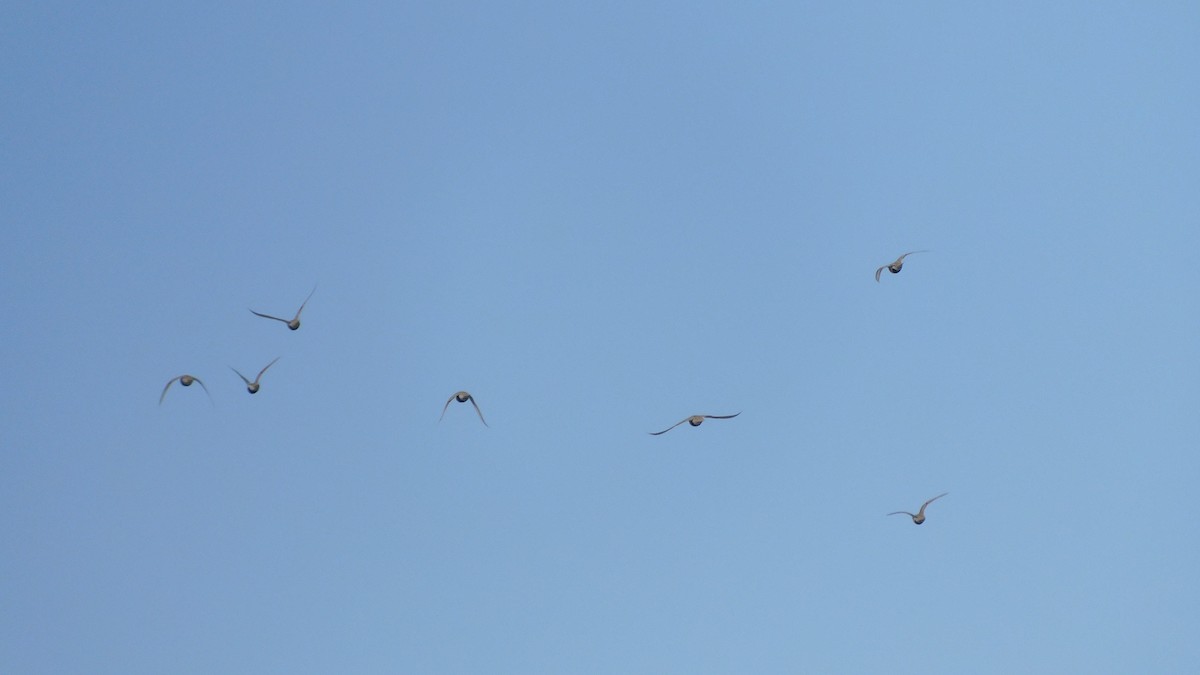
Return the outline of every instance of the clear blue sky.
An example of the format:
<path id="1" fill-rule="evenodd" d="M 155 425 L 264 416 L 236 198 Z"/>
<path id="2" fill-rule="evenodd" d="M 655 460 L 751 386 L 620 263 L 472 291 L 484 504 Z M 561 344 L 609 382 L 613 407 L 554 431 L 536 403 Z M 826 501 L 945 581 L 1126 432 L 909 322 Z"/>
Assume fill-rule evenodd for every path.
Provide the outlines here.
<path id="1" fill-rule="evenodd" d="M 0 669 L 7 673 L 1196 673 L 1200 668 L 1197 250 L 1200 245 L 1200 6 L 1193 2 L 825 3 L 14 3 L 0 10 Z M 247 308 L 288 317 L 315 285 L 299 331 L 250 315 Z M 491 427 L 457 402 L 437 421 L 446 397 L 463 388 L 474 394 Z M 183 372 L 201 377 L 213 395 L 176 385 L 158 406 L 162 384 Z M 920 528 L 896 515 L 945 490 Z M 228 367 L 251 375 L 278 355 L 255 397 Z M 694 413 L 742 415 L 648 435 Z M 903 271 L 874 282 L 874 269 L 915 248 Z"/>

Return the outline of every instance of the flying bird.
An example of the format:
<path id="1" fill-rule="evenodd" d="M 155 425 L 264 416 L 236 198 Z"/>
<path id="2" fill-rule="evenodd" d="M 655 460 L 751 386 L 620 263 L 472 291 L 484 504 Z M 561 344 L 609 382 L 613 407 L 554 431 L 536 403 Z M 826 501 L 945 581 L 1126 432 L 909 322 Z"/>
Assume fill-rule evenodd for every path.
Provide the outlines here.
<path id="1" fill-rule="evenodd" d="M 443 408 L 442 414 L 439 418 L 440 423 L 450 403 L 456 400 L 460 403 L 470 401 L 485 426 L 489 426 L 483 416 L 478 406 L 473 397 L 469 392 L 463 391 L 459 391 L 452 395 L 447 401 Z"/>
<path id="2" fill-rule="evenodd" d="M 921 525 L 926 519 L 925 515 L 925 510 L 928 505 L 934 501 L 948 494 L 948 491 L 928 500 L 921 506 L 918 512 L 914 514 L 904 511 L 898 511 L 887 514 L 888 516 L 892 515 L 903 514 L 910 516 L 916 525 Z"/>
<path id="3" fill-rule="evenodd" d="M 199 384 L 203 388 L 210 399 L 210 403 L 212 402 L 211 395 L 202 381 L 198 378 L 188 374 L 183 374 L 168 381 L 160 396 L 160 406 L 165 397 L 167 391 L 174 382 L 179 381 L 181 386 L 188 387 L 194 382 Z"/>
<path id="4" fill-rule="evenodd" d="M 894 274 L 899 273 L 903 266 L 904 258 L 911 254 L 923 252 L 928 252 L 928 250 L 920 250 L 916 251 L 911 251 L 902 255 L 894 261 L 878 268 L 875 273 L 875 280 L 879 282 L 881 273 L 885 268 Z"/>
<path id="5" fill-rule="evenodd" d="M 694 427 L 698 426 L 706 419 L 729 419 L 740 415 L 740 411 L 732 415 L 694 415 L 686 418 L 668 428 L 658 432 L 649 432 L 650 435 L 660 435 L 665 433 L 686 422 Z"/>
<path id="6" fill-rule="evenodd" d="M 285 319 L 257 312 L 251 309 L 251 313 L 260 317 L 276 320 L 285 323 L 289 329 L 293 331 L 298 330 L 301 324 L 300 317 L 303 310 L 308 301 L 315 292 L 316 287 L 313 289 L 297 311 L 294 317 L 290 320 Z"/>
<path id="7" fill-rule="evenodd" d="M 249 394 L 254 394 L 258 392 L 260 388 L 260 384 L 259 382 L 262 376 L 274 363 L 278 361 L 280 357 L 277 357 L 273 360 L 259 372 L 253 382 L 252 382 L 238 371 L 231 366 L 229 367 L 246 383 Z"/>

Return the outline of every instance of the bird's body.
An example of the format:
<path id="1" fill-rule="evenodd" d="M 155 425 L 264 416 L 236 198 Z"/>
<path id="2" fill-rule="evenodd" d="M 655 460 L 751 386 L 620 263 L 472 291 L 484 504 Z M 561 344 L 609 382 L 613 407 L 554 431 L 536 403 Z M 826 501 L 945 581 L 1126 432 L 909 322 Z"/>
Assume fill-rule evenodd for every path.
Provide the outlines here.
<path id="1" fill-rule="evenodd" d="M 665 433 L 686 422 L 694 427 L 698 426 L 706 419 L 729 419 L 740 415 L 740 412 L 730 415 L 692 415 L 661 431 L 657 432 L 649 432 L 650 435 L 660 435 Z"/>
<path id="2" fill-rule="evenodd" d="M 262 376 L 280 357 L 277 357 L 260 371 L 254 380 L 252 381 L 247 378 L 231 366 L 229 367 L 246 383 L 249 394 L 256 394 L 260 388 L 260 380 Z"/>
<path id="3" fill-rule="evenodd" d="M 271 319 L 282 322 L 292 331 L 298 330 L 301 324 L 300 320 L 300 316 L 309 299 L 311 298 L 316 289 L 316 286 L 310 293 L 291 320 L 281 318 L 270 315 L 257 312 L 251 309 L 251 313 L 259 317 Z"/>
<path id="4" fill-rule="evenodd" d="M 911 254 L 923 252 L 929 252 L 926 250 L 909 251 L 902 255 L 894 261 L 878 268 L 875 273 L 875 280 L 879 282 L 882 270 L 886 269 L 894 274 L 899 273 L 903 267 L 904 258 Z"/>
<path id="5" fill-rule="evenodd" d="M 481 421 L 487 426 L 489 426 L 483 416 L 479 407 L 470 393 L 465 391 L 458 391 L 449 398 L 444 405 L 442 413 L 439 419 L 439 423 L 444 417 L 445 413 L 450 403 L 456 401 L 461 403 L 469 401 L 475 409 Z"/>
<path id="6" fill-rule="evenodd" d="M 928 500 L 920 507 L 919 511 L 915 514 L 904 511 L 898 511 L 887 514 L 888 516 L 892 515 L 903 514 L 910 516 L 916 525 L 920 525 L 926 520 L 925 511 L 927 506 L 934 501 L 948 494 L 948 491 Z"/>
<path id="7" fill-rule="evenodd" d="M 184 374 L 169 380 L 162 391 L 159 404 L 161 405 L 169 388 L 174 382 L 179 381 L 181 386 L 188 387 L 194 382 L 199 384 L 205 391 L 211 401 L 211 395 L 208 391 L 206 385 L 197 377 L 188 374 Z"/>

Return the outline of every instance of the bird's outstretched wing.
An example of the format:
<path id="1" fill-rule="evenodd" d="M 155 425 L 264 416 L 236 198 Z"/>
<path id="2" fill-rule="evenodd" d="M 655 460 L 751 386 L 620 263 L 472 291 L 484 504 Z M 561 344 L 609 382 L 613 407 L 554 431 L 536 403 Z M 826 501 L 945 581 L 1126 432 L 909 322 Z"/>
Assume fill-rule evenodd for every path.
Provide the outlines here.
<path id="1" fill-rule="evenodd" d="M 193 380 L 202 387 L 206 393 L 206 396 L 210 399 L 210 403 L 215 406 L 215 402 L 213 400 L 209 391 L 204 383 L 197 377 L 193 376 Z"/>
<path id="2" fill-rule="evenodd" d="M 173 383 L 182 378 L 182 376 L 178 376 L 168 381 L 161 393 L 160 398 L 159 404 L 161 405 L 163 401 L 168 390 Z"/>
<path id="3" fill-rule="evenodd" d="M 483 416 L 481 412 L 479 407 L 472 396 L 468 395 L 468 399 L 471 403 L 475 409 L 481 420 L 485 425 L 485 426 L 489 426 Z"/>
<path id="4" fill-rule="evenodd" d="M 450 396 L 446 402 L 444 406 L 440 417 L 439 418 L 439 423 L 444 417 L 444 415 L 450 404 L 455 398 L 457 395 L 457 393 Z"/>
<path id="5" fill-rule="evenodd" d="M 293 320 L 298 320 L 301 314 L 307 303 L 314 293 L 317 287 L 315 285 L 313 289 L 309 294 L 298 310 Z"/>
<path id="6" fill-rule="evenodd" d="M 258 382 L 263 374 L 276 362 L 282 357 L 277 357 L 264 367 L 258 374 L 254 382 Z"/>
<path id="7" fill-rule="evenodd" d="M 934 501 L 942 497 L 946 496 L 949 492 L 945 492 L 935 497 L 930 499 L 923 503 L 918 513 L 923 514 L 927 506 Z"/>
<path id="8" fill-rule="evenodd" d="M 688 417 L 665 429 L 661 431 L 657 432 L 649 432 L 650 435 L 660 435 L 665 433 L 686 422 L 692 418 Z"/>
<path id="9" fill-rule="evenodd" d="M 241 378 L 245 383 L 248 386 L 253 383 L 236 369 L 231 366 L 229 366 L 231 370 Z"/>
<path id="10" fill-rule="evenodd" d="M 289 323 L 289 320 L 257 312 L 251 309 L 250 308 L 251 313 L 259 317 L 271 319 L 275 320 L 280 321 L 286 324 Z"/>

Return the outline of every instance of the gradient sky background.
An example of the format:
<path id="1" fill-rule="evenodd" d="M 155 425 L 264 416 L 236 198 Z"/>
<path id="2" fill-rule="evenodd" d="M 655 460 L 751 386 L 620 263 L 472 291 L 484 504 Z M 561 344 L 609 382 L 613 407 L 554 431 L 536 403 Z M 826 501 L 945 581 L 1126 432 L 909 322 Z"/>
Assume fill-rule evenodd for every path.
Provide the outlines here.
<path id="1" fill-rule="evenodd" d="M 0 8 L 0 310 L 0 663 L 6 673 L 1193 673 L 1200 670 L 1197 252 L 1200 248 L 1200 5 L 1194 2 L 828 3 L 15 3 Z M 457 403 L 437 422 L 444 401 L 459 388 L 473 392 L 491 427 Z M 316 285 L 297 333 L 246 309 L 289 317 Z M 280 355 L 253 398 L 227 366 L 250 374 Z M 921 527 L 894 515 L 946 490 Z M 648 435 L 696 412 L 742 416 Z M 164 382 L 187 371 L 212 391 L 176 386 L 157 404 Z M 915 248 L 902 273 L 873 281 L 874 269 Z"/>

